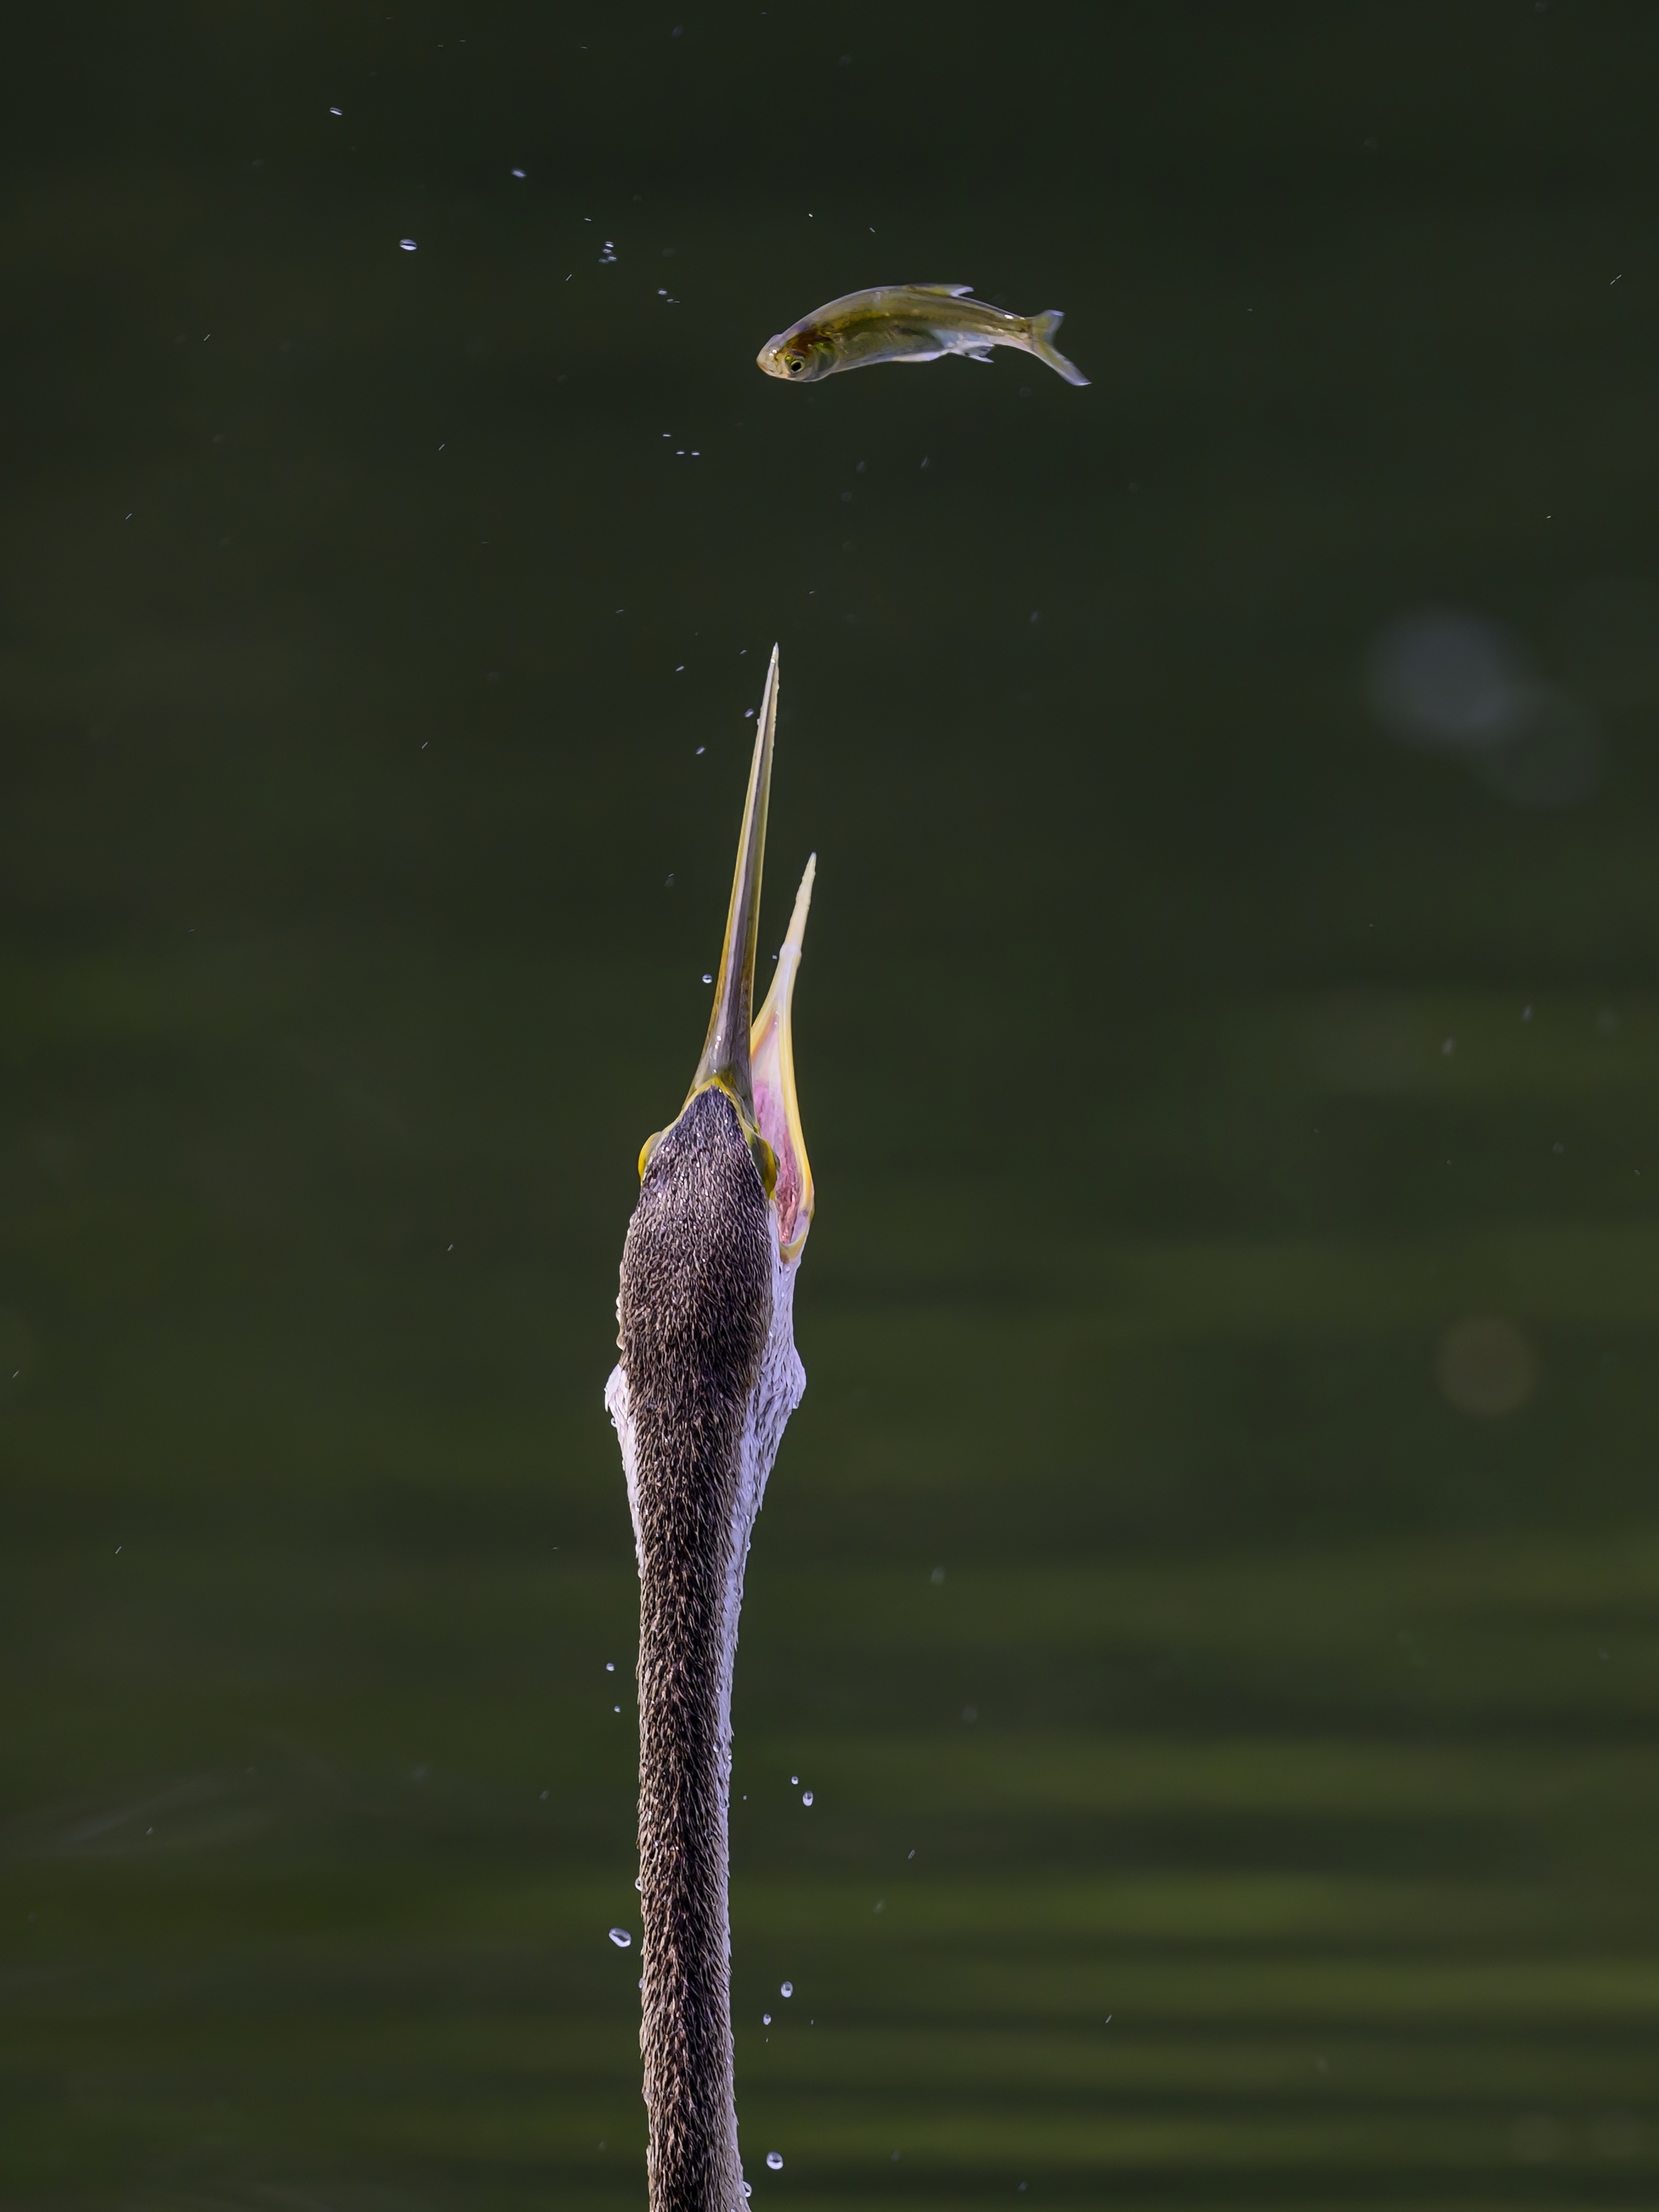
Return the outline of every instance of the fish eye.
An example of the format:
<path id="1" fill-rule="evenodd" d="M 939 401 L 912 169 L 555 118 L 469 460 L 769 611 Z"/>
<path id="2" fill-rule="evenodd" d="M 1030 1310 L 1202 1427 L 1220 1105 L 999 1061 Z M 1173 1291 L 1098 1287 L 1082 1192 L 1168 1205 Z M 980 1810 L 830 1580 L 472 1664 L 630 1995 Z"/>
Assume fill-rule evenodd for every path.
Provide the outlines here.
<path id="1" fill-rule="evenodd" d="M 787 361 L 788 372 L 792 375 L 797 375 L 802 373 L 805 362 L 799 356 L 790 356 Z"/>

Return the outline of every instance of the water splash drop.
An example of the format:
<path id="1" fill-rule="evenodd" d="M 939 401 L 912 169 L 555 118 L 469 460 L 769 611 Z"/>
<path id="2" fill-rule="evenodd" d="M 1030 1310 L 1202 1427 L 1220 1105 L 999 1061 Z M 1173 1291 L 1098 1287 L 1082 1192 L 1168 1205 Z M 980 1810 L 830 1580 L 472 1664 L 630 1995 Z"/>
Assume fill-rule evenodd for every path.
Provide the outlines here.
<path id="1" fill-rule="evenodd" d="M 609 1939 L 618 1949 L 625 1949 L 630 1947 L 632 1941 L 630 1931 L 621 1928 L 614 1927 L 609 1930 Z"/>

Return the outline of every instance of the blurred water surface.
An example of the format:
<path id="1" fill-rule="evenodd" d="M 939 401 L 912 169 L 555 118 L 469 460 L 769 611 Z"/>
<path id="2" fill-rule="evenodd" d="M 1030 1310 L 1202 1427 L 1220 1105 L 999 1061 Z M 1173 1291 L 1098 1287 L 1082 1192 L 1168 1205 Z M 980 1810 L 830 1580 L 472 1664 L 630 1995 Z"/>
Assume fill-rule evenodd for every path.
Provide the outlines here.
<path id="1" fill-rule="evenodd" d="M 3 1118 L 0 2195 L 7 2207 L 342 2212 L 643 2203 L 633 1918 L 632 1543 L 602 1392 L 637 1146 L 677 1105 L 699 1045 L 763 653 L 785 654 L 769 924 L 811 848 L 821 869 L 799 1006 L 801 1090 L 821 1196 L 796 1321 L 810 1378 L 757 1532 L 738 1673 L 734 1905 L 740 2115 L 756 2203 L 1638 2208 L 1659 2198 L 1659 1517 L 1653 1501 L 1659 1319 L 1659 549 L 1654 537 L 1657 22 L 1634 5 L 1139 6 L 974 18 L 939 8 L 540 9 L 495 5 L 48 10 L 12 27 L 3 225 L 9 466 L 0 497 Z M 1086 393 L 1013 356 L 786 390 L 752 366 L 765 336 L 842 290 L 896 278 L 965 282 L 1022 311 L 1060 305 Z"/>

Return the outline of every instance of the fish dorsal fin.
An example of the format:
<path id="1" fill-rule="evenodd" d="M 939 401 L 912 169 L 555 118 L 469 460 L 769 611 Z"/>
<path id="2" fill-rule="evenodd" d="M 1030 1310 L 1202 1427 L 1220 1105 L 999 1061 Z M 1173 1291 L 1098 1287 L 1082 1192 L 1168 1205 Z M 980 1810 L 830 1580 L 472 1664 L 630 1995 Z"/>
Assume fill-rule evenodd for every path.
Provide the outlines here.
<path id="1" fill-rule="evenodd" d="M 938 295 L 952 297 L 962 297 L 970 295 L 973 288 L 969 284 L 923 283 L 913 285 L 910 289 L 920 293 Z"/>

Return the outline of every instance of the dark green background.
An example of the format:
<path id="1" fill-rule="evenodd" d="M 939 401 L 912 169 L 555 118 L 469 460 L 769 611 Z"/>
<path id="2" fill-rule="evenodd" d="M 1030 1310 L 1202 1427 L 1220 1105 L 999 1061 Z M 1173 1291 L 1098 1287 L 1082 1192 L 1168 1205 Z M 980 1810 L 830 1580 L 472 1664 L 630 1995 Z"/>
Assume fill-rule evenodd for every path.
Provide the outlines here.
<path id="1" fill-rule="evenodd" d="M 104 2212 L 407 2212 L 643 2204 L 632 1917 L 632 1544 L 603 1391 L 636 1147 L 677 1106 L 700 1042 L 764 652 L 785 655 L 768 938 L 809 848 L 821 869 L 797 1013 L 800 1081 L 820 1199 L 796 1313 L 809 1378 L 757 1535 L 738 1669 L 734 1906 L 740 2113 L 756 2203 L 1634 2209 L 1659 2198 L 1659 17 L 1595 0 L 1063 8 L 279 5 L 37 9 L 7 26 L 3 301 L 3 1139 L 0 2203 Z M 1504 623 L 1600 729 L 1606 773 L 1587 804 L 1528 810 L 1378 726 L 1364 668 L 1387 624 L 1435 605 Z M 787 390 L 752 366 L 765 337 L 841 290 L 901 278 L 963 281 L 1022 311 L 1060 305 L 1086 392 L 1015 356 Z M 1458 1412 L 1435 1382 L 1441 1331 L 1490 1312 L 1534 1345 L 1537 1395 L 1503 1419 Z"/>

